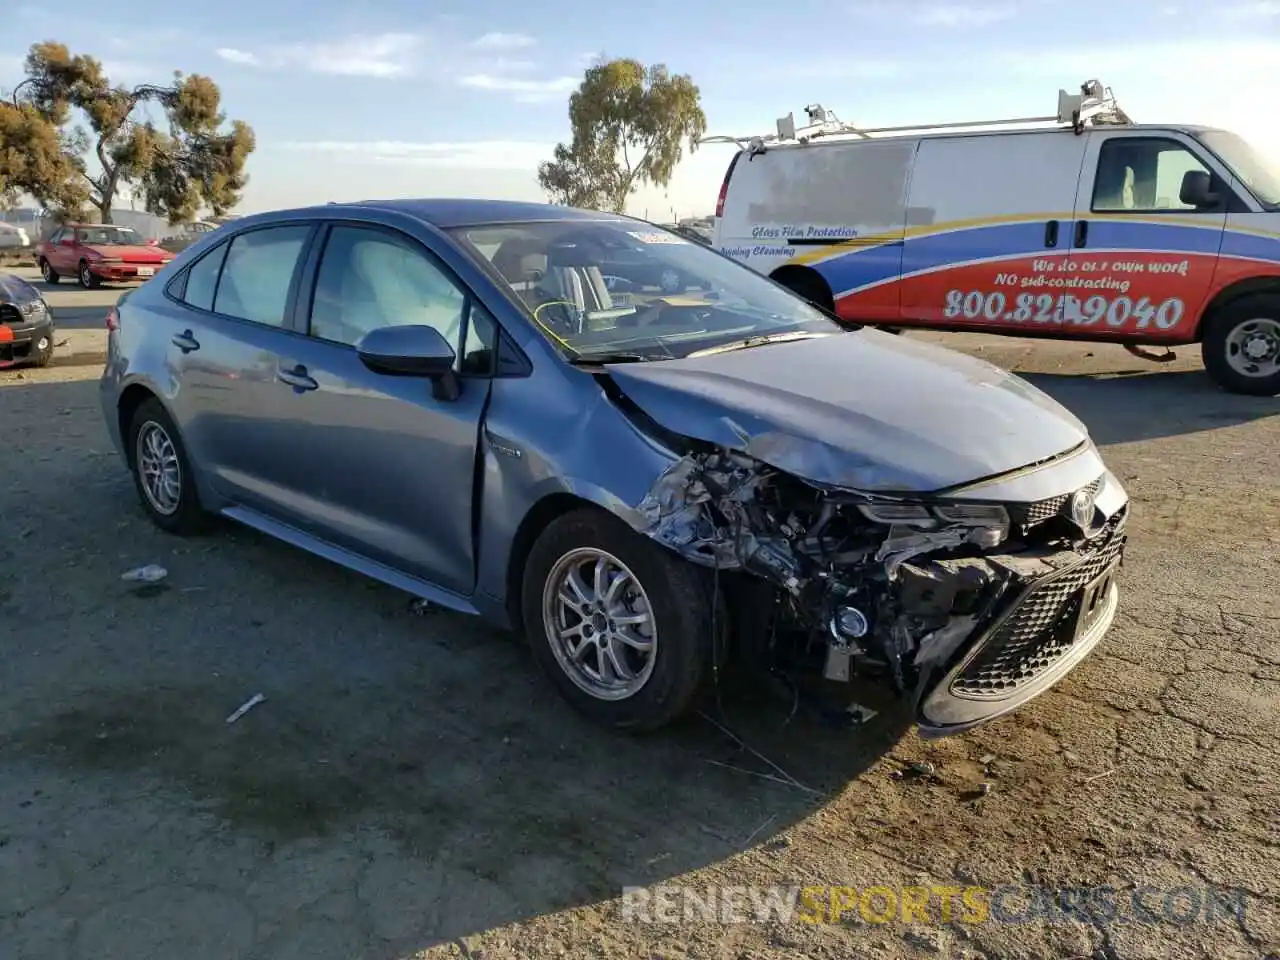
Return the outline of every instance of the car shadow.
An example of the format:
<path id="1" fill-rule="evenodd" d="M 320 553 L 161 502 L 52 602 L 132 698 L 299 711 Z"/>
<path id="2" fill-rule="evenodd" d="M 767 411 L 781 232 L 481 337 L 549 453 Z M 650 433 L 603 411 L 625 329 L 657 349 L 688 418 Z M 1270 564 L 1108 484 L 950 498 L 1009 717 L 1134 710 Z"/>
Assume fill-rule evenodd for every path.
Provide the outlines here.
<path id="1" fill-rule="evenodd" d="M 1018 373 L 1024 378 L 1068 408 L 1087 425 L 1096 443 L 1105 445 L 1183 435 L 1252 421 L 1280 414 L 1280 399 L 1231 394 L 1216 386 L 1203 371 L 1165 371 L 1133 370 L 1090 375 L 1073 374 Z"/>
<path id="2" fill-rule="evenodd" d="M 161 805 L 164 822 L 245 842 L 245 871 L 274 855 L 369 858 L 374 835 L 379 872 L 395 879 L 385 892 L 408 932 L 392 942 L 398 956 L 555 911 L 617 898 L 624 887 L 668 881 L 753 848 L 778 849 L 786 834 L 882 759 L 904 735 L 907 718 L 886 712 L 860 728 L 840 729 L 799 708 L 793 696 L 728 676 L 696 715 L 657 735 L 629 736 L 606 732 L 577 717 L 551 690 L 522 643 L 469 617 L 411 606 L 408 596 L 250 531 L 226 523 L 206 538 L 187 542 L 158 533 L 142 515 L 128 477 L 106 438 L 93 381 L 43 382 L 0 382 L 0 418 L 9 425 L 9 449 L 0 461 L 0 510 L 23 515 L 26 529 L 0 546 L 0 617 L 22 617 L 23 634 L 6 649 L 6 682 L 0 695 L 0 779 L 33 767 L 53 771 L 86 808 L 122 782 L 129 785 L 113 802 L 125 817 Z M 158 561 L 169 570 L 161 584 L 122 583 L 122 566 Z M 267 701 L 232 726 L 224 718 L 255 691 Z M 47 431 L 27 430 L 54 408 L 64 415 Z M 127 857 L 123 844 L 106 857 Z"/>

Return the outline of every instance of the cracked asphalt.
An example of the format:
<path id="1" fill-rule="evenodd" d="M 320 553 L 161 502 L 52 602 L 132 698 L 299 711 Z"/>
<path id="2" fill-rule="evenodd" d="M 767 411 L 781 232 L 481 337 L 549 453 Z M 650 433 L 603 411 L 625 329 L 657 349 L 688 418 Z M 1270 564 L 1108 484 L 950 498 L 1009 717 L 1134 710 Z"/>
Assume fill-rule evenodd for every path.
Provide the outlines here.
<path id="1" fill-rule="evenodd" d="M 1192 350 L 1167 366 L 1138 361 L 1116 347 L 952 336 L 939 339 L 1023 372 L 1082 416 L 1134 500 L 1119 622 L 1097 651 L 1060 686 L 1017 714 L 969 736 L 926 744 L 885 716 L 856 731 L 833 731 L 784 700 L 728 684 L 712 718 L 734 731 L 747 750 L 703 718 L 648 739 L 617 738 L 578 721 L 548 689 L 519 643 L 458 616 L 411 613 L 404 596 L 247 531 L 229 528 L 192 542 L 165 537 L 146 523 L 100 421 L 101 314 L 118 291 L 83 292 L 49 289 L 66 341 L 51 369 L 0 372 L 0 507 L 6 522 L 0 562 L 0 960 L 503 957 L 826 958 L 967 957 L 1250 958 L 1280 953 L 1280 602 L 1280 401 L 1229 396 L 1209 385 Z M 1037 914 L 1006 903 L 983 922 L 891 920 L 857 906 L 837 923 L 626 922 L 619 908 L 623 886 L 673 884 L 704 894 L 717 886 L 958 887 L 1116 890 L 1118 916 Z M 169 569 L 165 583 L 141 588 L 121 581 L 122 571 L 150 562 Z M 1192 909 L 1206 890 L 1239 892 L 1235 910 Z M 230 726 L 225 718 L 256 692 L 267 699 Z"/>

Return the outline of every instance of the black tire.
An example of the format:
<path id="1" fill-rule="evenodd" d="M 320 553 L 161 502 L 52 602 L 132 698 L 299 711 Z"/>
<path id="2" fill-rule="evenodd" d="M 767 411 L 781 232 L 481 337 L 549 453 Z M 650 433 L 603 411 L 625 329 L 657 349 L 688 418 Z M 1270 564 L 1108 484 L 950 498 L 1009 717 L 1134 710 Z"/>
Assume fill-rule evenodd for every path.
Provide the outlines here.
<path id="1" fill-rule="evenodd" d="M 50 285 L 57 285 L 62 277 L 52 268 L 47 259 L 41 258 L 38 264 L 41 271 L 43 280 Z"/>
<path id="2" fill-rule="evenodd" d="M 78 280 L 81 286 L 85 289 L 94 289 L 98 287 L 100 283 L 99 279 L 93 275 L 86 261 L 81 261 L 78 270 Z"/>
<path id="3" fill-rule="evenodd" d="M 690 710 L 701 690 L 710 662 L 711 617 L 709 596 L 702 571 L 637 533 L 613 515 L 596 508 L 582 508 L 559 517 L 548 526 L 535 543 L 525 565 L 522 587 L 522 614 L 524 630 L 536 660 L 564 699 L 576 710 L 596 723 L 621 731 L 640 733 L 662 728 Z M 656 629 L 656 644 L 651 672 L 637 691 L 622 699 L 603 699 L 585 690 L 560 663 L 543 615 L 543 594 L 560 561 L 579 548 L 605 551 L 630 571 L 648 599 Z M 598 643 L 587 651 L 587 658 L 604 655 Z"/>
<path id="4" fill-rule="evenodd" d="M 1233 301 L 1207 319 L 1202 334 L 1201 350 L 1204 366 L 1212 379 L 1227 390 L 1239 394 L 1270 397 L 1280 394 L 1280 370 L 1267 375 L 1249 375 L 1234 368 L 1230 360 L 1239 355 L 1239 343 L 1233 343 L 1233 336 L 1249 332 L 1248 328 L 1251 323 L 1257 328 L 1254 332 L 1264 340 L 1269 340 L 1271 351 L 1280 351 L 1280 294 L 1256 294 Z M 1265 362 L 1273 362 L 1280 354 L 1271 352 Z"/>
<path id="5" fill-rule="evenodd" d="M 148 516 L 161 530 L 180 536 L 188 536 L 202 532 L 208 528 L 210 517 L 203 509 L 193 480 L 188 458 L 179 432 L 163 405 L 153 397 L 141 403 L 133 414 L 127 433 L 129 463 L 140 502 Z M 175 509 L 168 513 L 160 509 L 148 494 L 140 467 L 139 441 L 144 429 L 159 428 L 172 446 L 177 459 L 179 492 Z"/>

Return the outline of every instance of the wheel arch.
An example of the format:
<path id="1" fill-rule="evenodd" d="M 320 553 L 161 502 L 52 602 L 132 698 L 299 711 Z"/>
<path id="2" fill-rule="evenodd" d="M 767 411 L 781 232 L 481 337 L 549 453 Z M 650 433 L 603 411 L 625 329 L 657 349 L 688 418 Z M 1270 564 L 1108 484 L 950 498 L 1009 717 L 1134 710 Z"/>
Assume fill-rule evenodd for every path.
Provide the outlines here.
<path id="1" fill-rule="evenodd" d="M 134 452 L 129 441 L 129 430 L 133 417 L 140 406 L 150 399 L 155 399 L 167 408 L 159 394 L 142 383 L 134 382 L 124 388 L 117 403 L 117 422 L 127 465 L 131 470 L 134 466 Z"/>
<path id="2" fill-rule="evenodd" d="M 834 294 L 828 281 L 815 269 L 809 266 L 787 263 L 777 268 L 769 274 L 770 279 L 786 287 L 793 292 L 808 299 L 820 298 L 819 306 L 834 312 Z"/>
<path id="3" fill-rule="evenodd" d="M 583 496 L 565 491 L 556 491 L 543 496 L 526 513 L 516 530 L 508 557 L 505 578 L 505 607 L 513 630 L 520 635 L 524 629 L 522 607 L 523 579 L 524 569 L 530 553 L 539 536 L 557 519 L 577 509 L 589 507 L 605 510 L 600 504 Z"/>
<path id="4" fill-rule="evenodd" d="M 1272 276 L 1251 277 L 1231 283 L 1216 293 L 1201 313 L 1194 331 L 1194 342 L 1202 341 L 1206 325 L 1219 311 L 1242 298 L 1259 294 L 1267 294 L 1280 295 L 1280 275 Z"/>

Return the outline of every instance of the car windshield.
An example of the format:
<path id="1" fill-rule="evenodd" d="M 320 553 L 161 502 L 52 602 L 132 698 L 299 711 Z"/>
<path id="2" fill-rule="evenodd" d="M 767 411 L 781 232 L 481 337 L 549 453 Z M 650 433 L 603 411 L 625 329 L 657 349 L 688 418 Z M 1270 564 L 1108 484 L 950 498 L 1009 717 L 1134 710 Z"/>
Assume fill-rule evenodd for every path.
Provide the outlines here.
<path id="1" fill-rule="evenodd" d="M 104 226 L 76 230 L 76 239 L 78 243 L 93 245 L 145 245 L 145 239 L 136 231 L 128 228 Z"/>
<path id="2" fill-rule="evenodd" d="M 1265 155 L 1243 138 L 1227 131 L 1210 130 L 1197 133 L 1198 139 L 1221 159 L 1258 200 L 1270 208 L 1280 208 L 1280 164 L 1275 157 Z"/>
<path id="3" fill-rule="evenodd" d="M 542 333 L 576 359 L 656 360 L 687 356 L 698 351 L 768 342 L 773 339 L 833 335 L 850 328 L 763 277 L 697 242 L 648 224 L 624 220 L 574 221 L 487 224 L 453 229 L 451 234 L 480 258 L 488 261 L 524 304 Z"/>

